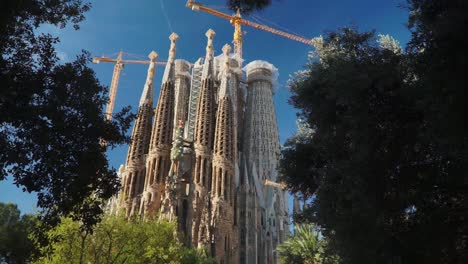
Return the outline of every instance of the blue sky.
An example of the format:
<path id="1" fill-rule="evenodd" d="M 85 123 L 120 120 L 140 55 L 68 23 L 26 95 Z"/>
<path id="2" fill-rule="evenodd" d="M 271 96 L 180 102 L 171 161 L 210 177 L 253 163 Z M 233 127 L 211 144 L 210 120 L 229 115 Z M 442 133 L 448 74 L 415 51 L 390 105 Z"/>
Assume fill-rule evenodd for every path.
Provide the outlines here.
<path id="1" fill-rule="evenodd" d="M 92 1 L 92 10 L 86 14 L 86 20 L 80 24 L 81 28 L 78 32 L 69 27 L 60 29 L 49 26 L 43 26 L 40 31 L 49 32 L 60 37 L 61 41 L 57 46 L 58 52 L 63 61 L 71 61 L 82 49 L 90 51 L 93 56 L 110 55 L 122 51 L 139 55 L 144 59 L 153 50 L 159 54 L 159 60 L 166 60 L 170 42 L 168 38 L 172 30 L 180 36 L 177 46 L 177 57 L 193 62 L 205 53 L 206 38 L 204 34 L 210 27 L 216 32 L 214 47 L 216 55 L 220 54 L 222 46 L 226 43 L 231 44 L 233 29 L 228 21 L 202 12 L 195 12 L 185 7 L 186 0 L 141 0 L 137 1 L 113 0 Z M 257 23 L 258 17 L 275 23 L 266 24 L 279 29 L 285 28 L 308 38 L 312 38 L 341 27 L 353 25 L 362 31 L 374 30 L 378 33 L 392 35 L 404 46 L 411 36 L 405 26 L 409 12 L 400 7 L 406 0 L 273 0 L 272 5 L 265 10 L 255 14 L 256 17 L 244 17 Z M 287 88 L 288 76 L 301 69 L 307 60 L 307 53 L 312 49 L 306 45 L 245 26 L 243 30 L 247 33 L 244 37 L 243 53 L 245 61 L 244 65 L 253 60 L 259 59 L 269 61 L 279 69 L 278 86 L 274 97 L 281 143 L 295 132 L 295 110 L 287 102 L 290 95 Z M 120 79 L 115 109 L 118 110 L 130 104 L 135 112 L 145 80 L 147 65 L 125 65 Z M 0 183 L 0 202 L 16 202 L 23 213 L 35 212 L 35 195 L 24 193 L 9 179 Z M 110 84 L 113 69 L 113 65 L 108 62 L 92 66 L 101 82 L 106 85 Z M 116 168 L 125 161 L 127 146 L 122 146 L 108 152 L 108 157 L 112 166 Z M 232 13 L 223 8 L 224 0 L 198 0 L 202 4 L 215 7 L 221 11 Z M 164 68 L 158 67 L 155 77 L 156 98 L 157 97 Z"/>

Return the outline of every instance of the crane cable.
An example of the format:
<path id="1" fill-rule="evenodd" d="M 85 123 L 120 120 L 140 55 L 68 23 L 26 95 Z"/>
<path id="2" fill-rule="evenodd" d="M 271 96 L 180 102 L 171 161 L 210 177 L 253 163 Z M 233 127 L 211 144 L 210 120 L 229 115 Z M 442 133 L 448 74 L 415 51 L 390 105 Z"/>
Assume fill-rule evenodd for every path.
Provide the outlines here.
<path id="1" fill-rule="evenodd" d="M 256 22 L 259 24 L 269 24 L 286 32 L 297 36 L 306 39 L 308 39 L 309 38 L 305 36 L 289 29 L 276 23 L 272 21 L 262 17 L 258 15 L 252 14 L 250 14 L 246 17 L 252 18 Z M 213 8 L 211 9 L 218 10 L 223 9 L 233 11 L 231 10 L 225 6 L 208 5 L 205 7 Z"/>
<path id="2" fill-rule="evenodd" d="M 257 21 L 260 20 L 260 24 L 270 24 L 280 29 L 285 31 L 286 32 L 290 33 L 303 38 L 308 39 L 308 38 L 303 35 L 293 31 L 272 21 L 265 18 L 263 18 L 257 15 L 251 14 L 250 16 L 257 19 Z"/>

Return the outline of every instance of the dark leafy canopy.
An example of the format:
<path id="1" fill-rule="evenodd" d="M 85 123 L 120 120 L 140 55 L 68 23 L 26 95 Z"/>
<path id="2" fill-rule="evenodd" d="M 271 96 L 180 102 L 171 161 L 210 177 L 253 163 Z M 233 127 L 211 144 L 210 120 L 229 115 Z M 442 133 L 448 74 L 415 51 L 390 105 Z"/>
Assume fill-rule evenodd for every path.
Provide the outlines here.
<path id="1" fill-rule="evenodd" d="M 118 189 L 118 182 L 115 170 L 108 167 L 105 152 L 106 148 L 100 145 L 100 139 L 105 140 L 110 147 L 126 142 L 128 138 L 124 135 L 132 119 L 128 108 L 116 114 L 113 122 L 104 121 L 103 108 L 106 102 L 106 88 L 99 84 L 93 71 L 87 65 L 90 54 L 84 53 L 78 57 L 76 61 L 60 65 L 53 45 L 60 40 L 48 34 L 37 34 L 36 30 L 39 25 L 46 23 L 64 27 L 69 21 L 77 27 L 77 23 L 83 20 L 83 13 L 89 9 L 89 5 L 79 0 L 63 0 L 59 1 L 37 0 L 22 1 L 9 0 L 1 2 L 0 51 L 2 55 L 0 61 L 0 139 L 0 181 L 9 175 L 13 177 L 15 183 L 26 191 L 38 193 L 38 206 L 43 209 L 45 223 L 53 224 L 59 216 L 71 214 L 76 218 L 82 219 L 86 226 L 90 226 L 96 222 L 101 211 L 100 206 L 102 200 L 111 197 Z"/>
<path id="2" fill-rule="evenodd" d="M 227 4 L 228 8 L 235 12 L 239 9 L 242 14 L 248 14 L 252 12 L 261 10 L 270 5 L 271 4 L 271 0 L 227 0 Z"/>
<path id="3" fill-rule="evenodd" d="M 308 123 L 314 131 L 313 137 L 294 137 L 286 143 L 281 163 L 284 178 L 291 190 L 300 192 L 307 197 L 315 196 L 314 203 L 299 219 L 318 223 L 323 229 L 324 234 L 345 263 L 462 263 L 467 259 L 468 209 L 468 185 L 467 178 L 468 164 L 466 122 L 468 118 L 465 105 L 467 77 L 463 70 L 467 68 L 467 36 L 461 32 L 468 31 L 466 14 L 468 10 L 466 1 L 412 1 L 408 2 L 411 10 L 410 25 L 413 35 L 406 54 L 378 46 L 372 33 L 359 33 L 351 29 L 344 29 L 328 35 L 321 51 L 321 62 L 311 60 L 305 71 L 295 77 L 291 84 L 292 96 L 291 103 L 301 110 L 300 118 Z"/>
<path id="4" fill-rule="evenodd" d="M 20 216 L 20 212 L 16 205 L 10 204 L 0 203 L 0 263 L 8 263 L 12 264 L 19 263 L 27 263 L 32 253 L 35 249 L 32 241 L 27 237 L 36 223 L 36 218 L 32 215 L 27 214 Z"/>

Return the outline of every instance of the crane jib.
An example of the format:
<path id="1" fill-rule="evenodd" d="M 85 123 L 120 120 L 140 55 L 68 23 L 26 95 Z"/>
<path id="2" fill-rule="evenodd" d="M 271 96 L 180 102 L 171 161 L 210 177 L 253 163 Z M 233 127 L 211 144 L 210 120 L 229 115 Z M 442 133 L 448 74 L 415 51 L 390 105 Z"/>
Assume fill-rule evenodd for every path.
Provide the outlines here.
<path id="1" fill-rule="evenodd" d="M 264 25 L 256 23 L 241 18 L 239 11 L 236 15 L 229 15 L 224 13 L 207 7 L 200 4 L 189 0 L 187 3 L 187 7 L 191 8 L 194 11 L 199 11 L 201 10 L 210 14 L 229 20 L 231 24 L 238 27 L 240 24 L 248 26 L 265 31 L 299 42 L 309 45 L 314 46 L 314 42 L 310 39 L 305 38 L 292 34 Z"/>

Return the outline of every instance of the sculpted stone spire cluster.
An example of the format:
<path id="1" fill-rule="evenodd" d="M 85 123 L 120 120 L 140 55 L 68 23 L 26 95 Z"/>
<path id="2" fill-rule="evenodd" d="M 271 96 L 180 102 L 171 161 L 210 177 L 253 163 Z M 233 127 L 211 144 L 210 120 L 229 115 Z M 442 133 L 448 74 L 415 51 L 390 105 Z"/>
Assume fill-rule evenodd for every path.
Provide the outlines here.
<path id="1" fill-rule="evenodd" d="M 232 48 L 228 45 L 223 46 L 224 62 L 221 72 L 220 98 L 216 115 L 216 125 L 214 139 L 213 176 L 211 193 L 212 211 L 213 238 L 215 247 L 215 254 L 218 260 L 227 263 L 236 256 L 236 249 L 235 245 L 237 234 L 234 229 L 233 221 L 234 217 L 234 184 L 235 170 L 234 168 L 236 147 L 234 133 L 234 119 L 233 104 L 230 89 L 234 88 L 229 85 L 230 74 L 229 69 L 229 53 Z"/>
<path id="2" fill-rule="evenodd" d="M 121 200 L 122 207 L 126 209 L 126 215 L 133 214 L 135 210 L 138 210 L 141 200 L 141 195 L 143 191 L 146 170 L 145 165 L 145 156 L 148 152 L 151 133 L 151 126 L 154 91 L 153 82 L 155 67 L 155 62 L 158 56 L 159 55 L 154 51 L 149 54 L 150 62 L 148 69 L 147 77 L 141 97 L 137 115 L 132 134 L 131 143 L 128 152 L 126 166 L 127 170 L 126 177 L 123 178 L 123 184 Z"/>
<path id="3" fill-rule="evenodd" d="M 170 163 L 170 152 L 172 140 L 174 104 L 174 80 L 175 76 L 174 71 L 175 43 L 178 38 L 177 34 L 173 33 L 170 37 L 171 43 L 168 62 L 167 62 L 161 87 L 158 102 L 155 111 L 155 117 L 152 132 L 149 151 L 146 166 L 147 170 L 144 189 L 142 208 L 142 213 L 146 216 L 155 215 L 161 205 L 162 194 L 164 193 L 165 183 L 169 171 Z"/>
<path id="4" fill-rule="evenodd" d="M 215 124 L 215 93 L 213 67 L 213 39 L 216 33 L 210 28 L 206 33 L 207 41 L 205 61 L 203 66 L 202 79 L 195 120 L 194 142 L 195 160 L 193 175 L 194 189 L 194 198 L 192 202 L 193 214 L 191 237 L 192 243 L 201 246 L 206 246 L 209 241 L 208 229 L 209 223 L 208 217 L 203 218 L 202 215 L 208 216 L 210 210 L 209 205 L 209 192 L 211 188 L 212 168 L 212 156 L 213 140 Z"/>
<path id="5" fill-rule="evenodd" d="M 171 34 L 169 53 L 152 125 L 153 85 L 154 66 L 157 54 L 150 53 L 151 61 L 133 131 L 125 168 L 119 169 L 122 179 L 119 208 L 128 217 L 136 215 L 146 218 L 159 217 L 177 221 L 180 240 L 188 246 L 203 247 L 220 263 L 278 263 L 275 247 L 283 241 L 288 233 L 287 195 L 284 191 L 265 185 L 265 180 L 275 181 L 277 177 L 276 169 L 279 151 L 279 141 L 273 102 L 273 85 L 277 70 L 271 64 L 261 61 L 251 62 L 242 70 L 240 58 L 231 53 L 231 47 L 227 44 L 223 46 L 221 55 L 215 57 L 213 43 L 215 32 L 210 29 L 205 33 L 207 39 L 205 56 L 193 64 L 183 60 L 175 60 L 177 34 Z M 245 72 L 248 79 L 242 78 Z"/>

